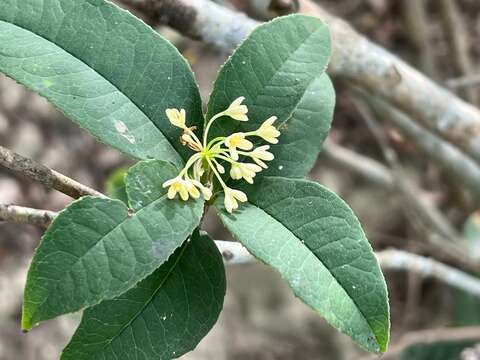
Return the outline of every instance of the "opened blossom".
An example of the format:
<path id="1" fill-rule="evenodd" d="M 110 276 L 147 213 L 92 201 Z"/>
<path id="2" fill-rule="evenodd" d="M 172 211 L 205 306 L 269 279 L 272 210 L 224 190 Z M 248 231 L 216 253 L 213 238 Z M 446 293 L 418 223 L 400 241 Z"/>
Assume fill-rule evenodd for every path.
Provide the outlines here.
<path id="1" fill-rule="evenodd" d="M 239 157 L 237 149 L 246 150 L 251 150 L 253 147 L 253 143 L 245 138 L 247 136 L 243 133 L 235 133 L 225 138 L 224 144 L 228 147 L 230 154 L 231 158 L 234 160 L 238 160 Z"/>
<path id="2" fill-rule="evenodd" d="M 265 120 L 265 121 L 255 133 L 257 135 L 264 139 L 266 141 L 272 144 L 276 144 L 278 143 L 278 139 L 276 139 L 280 136 L 280 132 L 277 129 L 277 128 L 273 126 L 273 123 L 277 120 L 277 116 L 273 116 Z"/>
<path id="3" fill-rule="evenodd" d="M 239 207 L 239 203 L 248 201 L 247 196 L 244 192 L 227 186 L 221 174 L 225 174 L 225 165 L 230 166 L 229 176 L 234 180 L 243 180 L 252 184 L 257 173 L 268 167 L 265 162 L 273 160 L 275 156 L 269 151 L 270 145 L 255 146 L 251 138 L 260 138 L 272 144 L 278 143 L 279 132 L 273 124 L 277 118 L 273 116 L 264 121 L 257 130 L 248 132 L 238 132 L 224 136 L 215 137 L 213 140 L 209 140 L 208 135 L 212 124 L 219 119 L 223 121 L 248 121 L 248 108 L 243 103 L 245 97 L 239 97 L 231 103 L 228 108 L 210 118 L 206 125 L 202 141 L 194 133 L 195 127 L 189 128 L 186 124 L 186 113 L 184 109 L 167 109 L 166 114 L 171 124 L 184 130 L 179 140 L 184 145 L 196 152 L 188 160 L 184 167 L 176 177 L 163 183 L 163 187 L 168 188 L 167 198 L 172 199 L 178 194 L 181 199 L 185 201 L 191 197 L 196 198 L 202 196 L 207 201 L 213 196 L 214 182 L 216 178 L 224 193 L 224 207 L 230 214 Z M 254 162 L 243 162 L 239 159 L 249 159 Z"/>

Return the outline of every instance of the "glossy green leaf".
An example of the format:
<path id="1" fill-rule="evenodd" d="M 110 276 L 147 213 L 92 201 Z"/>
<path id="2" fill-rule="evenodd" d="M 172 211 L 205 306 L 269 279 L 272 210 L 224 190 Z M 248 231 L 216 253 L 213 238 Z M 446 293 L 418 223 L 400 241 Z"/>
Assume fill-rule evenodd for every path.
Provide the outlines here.
<path id="1" fill-rule="evenodd" d="M 45 97 L 75 122 L 90 132 L 101 141 L 137 158 L 158 158 L 180 165 L 188 152 L 178 141 L 179 129 L 175 129 L 166 119 L 164 111 L 169 107 L 185 108 L 189 117 L 189 124 L 200 126 L 203 122 L 200 96 L 192 72 L 184 59 L 173 46 L 140 20 L 114 5 L 103 0 L 1 0 L 0 5 L 0 71 Z"/>
<path id="2" fill-rule="evenodd" d="M 302 178 L 311 170 L 315 163 L 324 141 L 329 133 L 335 104 L 335 91 L 327 74 L 323 74 L 312 82 L 307 89 L 291 115 L 286 121 L 278 124 L 281 135 L 279 138 L 279 144 L 271 145 L 271 152 L 275 155 L 275 159 L 268 163 L 269 168 L 261 172 L 256 176 L 275 176 L 290 177 L 294 178 L 298 177 Z"/>
<path id="3" fill-rule="evenodd" d="M 128 204 L 128 199 L 125 186 L 125 177 L 127 173 L 128 169 L 127 167 L 121 167 L 112 173 L 107 179 L 105 186 L 105 192 L 107 196 L 111 198 L 120 200 L 126 204 Z"/>
<path id="4" fill-rule="evenodd" d="M 329 28 L 317 18 L 300 15 L 292 15 L 279 18 L 256 28 L 227 61 L 220 72 L 209 101 L 207 119 L 226 109 L 232 101 L 241 96 L 246 97 L 244 102 L 248 107 L 249 122 L 239 122 L 226 117 L 221 118 L 214 123 L 210 137 L 229 134 L 238 131 L 251 131 L 257 129 L 261 123 L 269 117 L 274 115 L 278 117 L 277 123 L 280 127 L 283 134 L 275 150 L 278 160 L 272 163 L 270 173 L 293 177 L 303 177 L 311 168 L 330 125 L 334 102 L 334 93 L 327 76 L 321 76 L 325 71 L 331 51 Z M 295 154 L 308 154 L 307 161 L 293 161 L 292 148 Z"/>
<path id="5" fill-rule="evenodd" d="M 151 275 L 129 291 L 115 299 L 105 301 L 85 311 L 80 325 L 62 356 L 62 360 L 128 359 L 165 360 L 178 357 L 193 349 L 208 332 L 217 320 L 222 307 L 226 288 L 225 275 L 222 258 L 212 240 L 206 235 L 200 235 L 196 231 L 190 240 L 175 252 L 170 259 Z"/>
<path id="6" fill-rule="evenodd" d="M 169 200 L 160 184 L 177 174 L 177 170 L 173 165 L 157 160 L 142 162 L 131 168 L 126 178 L 127 190 L 131 201 L 137 204 L 134 210 L 130 210 L 119 200 L 85 197 L 74 202 L 59 214 L 47 230 L 33 258 L 29 271 L 24 296 L 22 320 L 22 328 L 29 329 L 37 323 L 59 315 L 75 311 L 121 294 L 151 273 L 168 259 L 175 249 L 181 245 L 199 223 L 203 209 L 203 201 L 193 201 Z M 152 183 L 152 175 L 155 174 L 156 186 L 160 191 L 153 192 L 149 185 L 145 185 L 137 179 L 144 177 L 144 184 Z M 152 196 L 141 199 L 142 205 L 133 196 L 139 191 Z M 145 176 L 141 172 L 146 165 L 153 170 Z"/>
<path id="7" fill-rule="evenodd" d="M 346 203 L 329 190 L 314 182 L 276 177 L 263 177 L 253 186 L 244 189 L 248 194 L 249 201 L 232 214 L 228 214 L 223 208 L 223 199 L 219 198 L 216 203 L 220 217 L 225 225 L 232 233 L 253 255 L 279 271 L 289 284 L 297 296 L 319 313 L 332 325 L 349 336 L 360 345 L 369 351 L 378 352 L 386 350 L 389 336 L 389 311 L 386 284 L 371 247 L 356 217 Z"/>

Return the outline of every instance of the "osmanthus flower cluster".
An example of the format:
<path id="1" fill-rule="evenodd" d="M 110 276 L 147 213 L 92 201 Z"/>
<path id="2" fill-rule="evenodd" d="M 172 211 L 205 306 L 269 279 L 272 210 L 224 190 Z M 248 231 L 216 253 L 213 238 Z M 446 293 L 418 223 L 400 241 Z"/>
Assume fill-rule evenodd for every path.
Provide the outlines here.
<path id="1" fill-rule="evenodd" d="M 185 201 L 190 197 L 197 198 L 202 194 L 206 201 L 212 197 L 213 183 L 211 173 L 217 179 L 224 192 L 224 204 L 227 211 L 231 213 L 238 208 L 238 202 L 247 202 L 247 197 L 245 193 L 227 186 L 221 175 L 225 173 L 225 169 L 222 163 L 227 163 L 230 167 L 229 173 L 231 178 L 236 180 L 243 179 L 249 183 L 253 184 L 253 179 L 257 173 L 268 167 L 265 161 L 270 161 L 274 159 L 274 155 L 269 151 L 270 145 L 263 145 L 255 148 L 253 142 L 248 138 L 259 137 L 271 144 L 277 144 L 280 133 L 277 128 L 273 125 L 277 118 L 273 116 L 264 121 L 257 130 L 248 132 L 238 132 L 225 136 L 216 137 L 208 142 L 208 135 L 212 124 L 222 117 L 228 117 L 236 121 L 248 121 L 248 107 L 242 103 L 245 97 L 239 97 L 225 110 L 213 116 L 207 123 L 202 142 L 194 133 L 195 128 L 189 128 L 186 124 L 186 113 L 184 109 L 167 109 L 166 114 L 170 122 L 183 130 L 180 142 L 196 152 L 188 160 L 184 167 L 176 177 L 163 183 L 163 187 L 168 187 L 168 198 L 173 199 L 178 193 L 181 199 Z M 253 160 L 253 162 L 242 162 L 240 158 Z"/>

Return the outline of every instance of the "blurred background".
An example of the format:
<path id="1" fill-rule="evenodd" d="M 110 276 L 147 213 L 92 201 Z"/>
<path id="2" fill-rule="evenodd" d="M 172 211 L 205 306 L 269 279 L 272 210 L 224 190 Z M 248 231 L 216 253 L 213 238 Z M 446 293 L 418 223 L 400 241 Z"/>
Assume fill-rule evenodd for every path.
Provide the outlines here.
<path id="1" fill-rule="evenodd" d="M 474 273 L 431 245 L 432 225 L 418 214 L 417 204 L 405 192 L 438 210 L 451 227 L 460 233 L 471 252 L 480 251 L 480 202 L 454 176 L 388 121 L 388 112 L 373 112 L 361 105 L 356 91 L 342 79 L 334 79 L 337 95 L 337 105 L 327 151 L 320 156 L 309 177 L 325 185 L 341 195 L 356 212 L 375 250 L 395 248 L 438 260 L 450 266 Z M 227 266 L 228 291 L 223 312 L 217 325 L 196 350 L 181 359 L 202 360 L 370 359 L 369 355 L 364 353 L 347 338 L 336 331 L 294 296 L 278 274 L 256 262 Z M 480 105 L 480 2 L 476 0 L 441 1 L 409 0 L 318 0 L 323 8 L 347 21 L 358 31 L 474 105 Z M 385 269 L 392 314 L 392 354 L 391 359 L 480 359 L 480 310 L 479 298 L 407 269 Z M 43 99 L 0 74 L 0 144 L 100 191 L 106 191 L 108 180 L 118 169 L 131 165 L 132 161 L 117 151 L 98 143 L 84 131 L 66 119 Z M 27 334 L 22 334 L 19 325 L 23 288 L 29 262 L 43 230 L 32 226 L 0 222 L 0 360 L 37 360 L 56 359 L 73 332 L 81 315 L 76 314 L 49 321 Z M 7 169 L 0 168 L 0 202 L 56 211 L 65 207 L 72 199 L 61 193 L 15 175 Z M 169 28 L 158 26 L 158 31 L 172 41 L 189 61 L 199 82 L 203 98 L 207 99 L 218 70 L 228 55 L 202 42 L 191 40 Z M 354 169 L 338 159 L 338 146 L 381 164 L 391 178 L 380 180 Z M 213 214 L 209 214 L 205 228 L 217 239 L 229 239 Z M 253 12 L 249 1 L 220 1 L 224 5 L 260 17 L 266 15 Z M 285 9 L 295 10 L 297 2 L 284 0 Z M 457 327 L 465 332 L 446 333 L 436 330 Z"/>

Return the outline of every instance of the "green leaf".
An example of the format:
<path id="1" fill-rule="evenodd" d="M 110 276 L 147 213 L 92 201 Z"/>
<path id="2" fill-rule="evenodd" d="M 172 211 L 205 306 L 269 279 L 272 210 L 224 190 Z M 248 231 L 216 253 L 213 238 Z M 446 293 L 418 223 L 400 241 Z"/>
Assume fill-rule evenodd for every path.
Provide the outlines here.
<path id="1" fill-rule="evenodd" d="M 80 126 L 86 129 L 101 141 L 137 158 L 159 158 L 180 165 L 189 153 L 178 141 L 179 130 L 170 125 L 165 116 L 165 109 L 169 107 L 186 108 L 190 124 L 200 126 L 203 122 L 200 96 L 192 73 L 185 60 L 172 45 L 144 23 L 129 13 L 104 0 L 1 0 L 0 8 L 0 71 L 13 78 L 46 98 Z"/>
<path id="2" fill-rule="evenodd" d="M 335 104 L 335 91 L 331 82 L 327 74 L 323 74 L 312 82 L 307 89 L 291 115 L 285 122 L 278 124 L 282 135 L 279 139 L 279 144 L 271 145 L 271 152 L 275 155 L 275 159 L 268 163 L 269 168 L 261 172 L 256 176 L 278 176 L 295 178 L 297 177 L 302 178 L 311 170 L 315 163 L 324 141 L 329 133 Z"/>
<path id="3" fill-rule="evenodd" d="M 225 117 L 219 119 L 214 123 L 209 137 L 224 136 L 237 131 L 246 132 L 256 130 L 264 120 L 273 115 L 278 117 L 277 123 L 281 128 L 283 134 L 278 145 L 274 147 L 278 160 L 271 164 L 271 175 L 279 173 L 283 176 L 302 177 L 309 171 L 317 155 L 330 124 L 334 102 L 334 92 L 326 76 L 321 76 L 325 71 L 331 51 L 329 28 L 317 18 L 300 15 L 292 15 L 279 18 L 256 28 L 227 61 L 220 72 L 209 100 L 207 119 L 224 110 L 238 97 L 244 96 L 249 110 L 249 122 L 241 122 Z M 295 146 L 295 154 L 308 154 L 308 162 L 293 161 L 291 149 Z"/>
<path id="4" fill-rule="evenodd" d="M 131 168 L 126 178 L 127 190 L 131 202 L 138 204 L 133 211 L 128 209 L 121 201 L 101 198 L 85 197 L 74 202 L 59 214 L 47 230 L 33 258 L 28 274 L 24 297 L 22 320 L 22 329 L 29 329 L 37 323 L 63 314 L 75 311 L 121 294 L 151 273 L 168 259 L 175 249 L 181 245 L 197 226 L 202 216 L 203 202 L 193 201 L 169 200 L 161 184 L 166 180 L 177 175 L 177 169 L 172 165 L 156 159 L 140 163 Z M 156 177 L 156 186 L 160 191 L 152 192 L 148 185 L 144 186 L 137 180 L 143 177 L 141 173 L 145 165 L 151 168 Z M 138 192 L 151 193 L 149 198 L 142 198 L 143 205 L 133 197 Z M 145 183 L 152 181 L 150 172 L 145 178 Z"/>
<path id="5" fill-rule="evenodd" d="M 62 360 L 121 359 L 167 360 L 178 357 L 193 349 L 208 332 L 215 323 L 221 310 L 226 289 L 225 276 L 222 258 L 212 240 L 206 235 L 200 235 L 196 231 L 189 242 L 188 241 L 171 256 L 169 260 L 151 275 L 129 291 L 117 298 L 105 301 L 85 311 L 80 325 L 69 344 L 63 352 Z"/>
<path id="6" fill-rule="evenodd" d="M 349 336 L 360 345 L 371 352 L 386 351 L 389 335 L 389 311 L 386 284 L 371 247 L 357 219 L 348 205 L 336 195 L 317 183 L 303 180 L 274 177 L 263 177 L 256 185 L 244 189 L 248 194 L 248 203 L 244 204 L 232 214 L 228 214 L 223 208 L 223 199 L 219 198 L 216 204 L 221 220 L 237 239 L 256 257 L 278 270 L 289 284 L 297 296 L 319 313 L 332 325 Z"/>
<path id="7" fill-rule="evenodd" d="M 128 199 L 125 186 L 125 178 L 128 168 L 126 167 L 121 167 L 113 172 L 107 179 L 105 186 L 105 192 L 107 196 L 111 198 L 120 200 L 126 204 L 128 204 Z"/>

